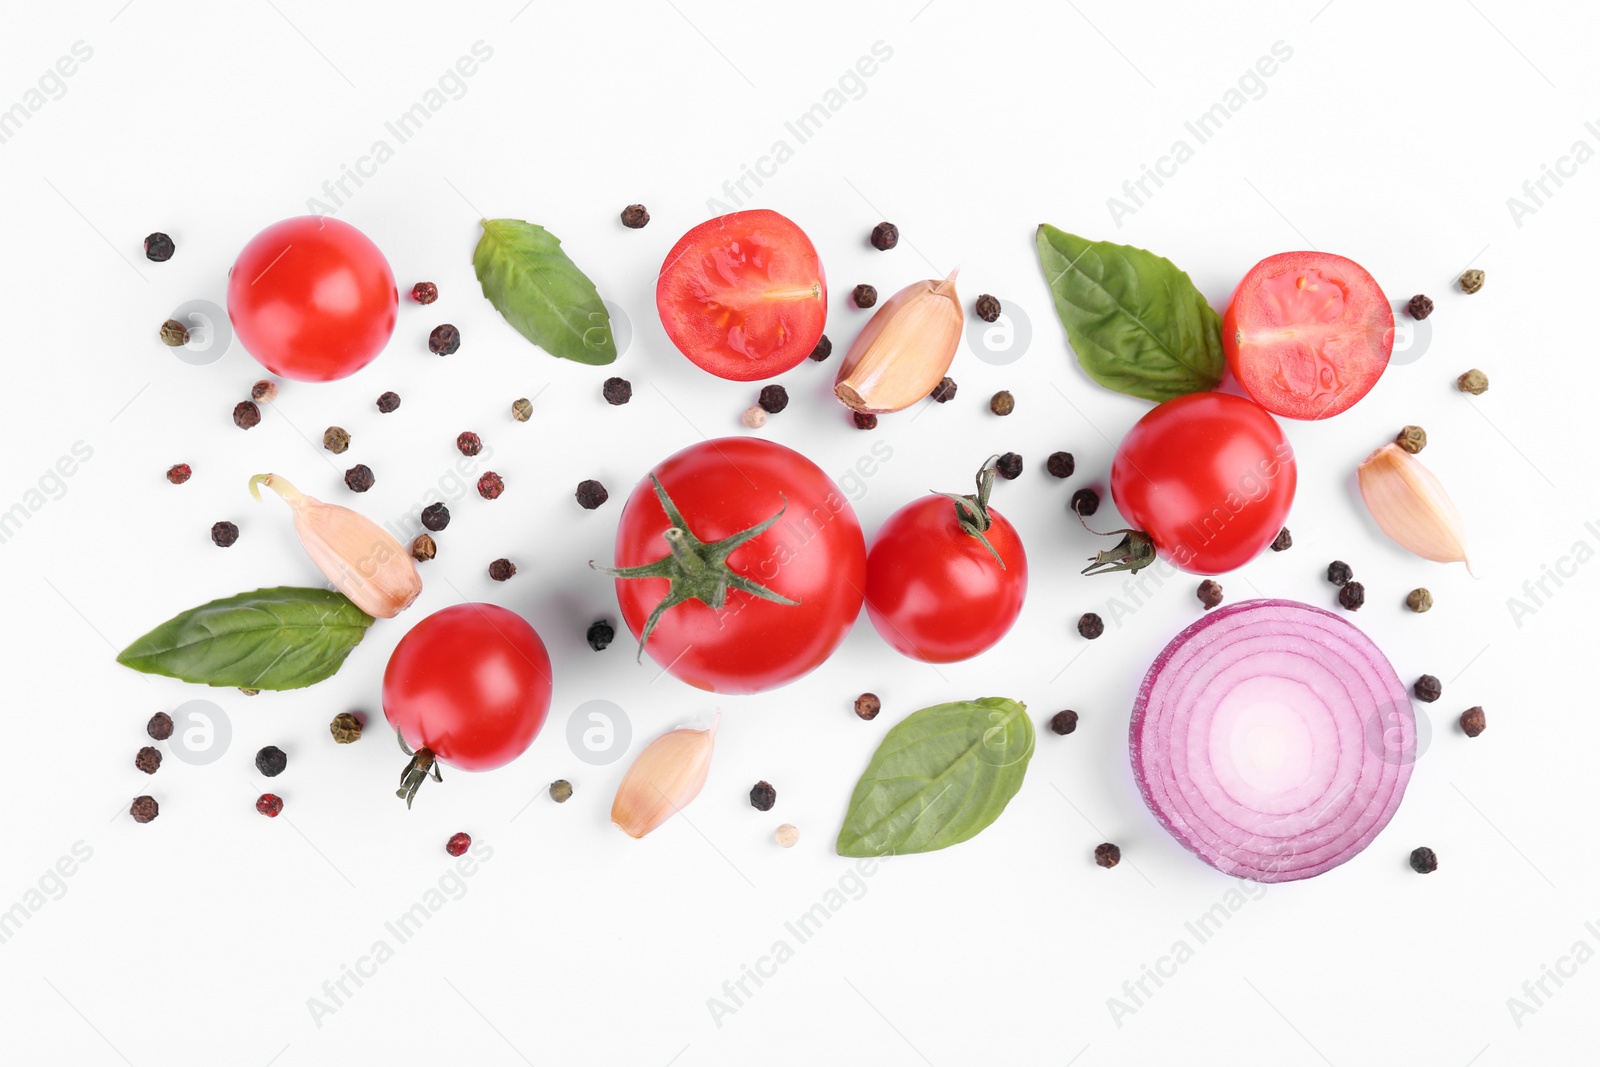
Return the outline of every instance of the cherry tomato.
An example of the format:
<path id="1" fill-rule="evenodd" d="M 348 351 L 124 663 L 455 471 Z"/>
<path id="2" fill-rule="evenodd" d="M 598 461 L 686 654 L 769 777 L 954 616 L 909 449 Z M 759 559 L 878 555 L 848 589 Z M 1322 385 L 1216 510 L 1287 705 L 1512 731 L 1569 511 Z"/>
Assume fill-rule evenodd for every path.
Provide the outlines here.
<path id="1" fill-rule="evenodd" d="M 502 766 L 526 751 L 546 720 L 552 693 L 551 663 L 543 643 L 534 628 L 516 613 L 491 604 L 469 603 L 443 609 L 418 622 L 397 644 L 386 667 L 382 694 L 385 717 L 410 749 L 427 752 L 454 768 L 479 772 Z"/>
<path id="2" fill-rule="evenodd" d="M 681 352 L 699 367 L 727 380 L 746 381 L 772 377 L 796 366 L 813 351 L 823 331 L 826 315 L 826 285 L 819 257 L 809 238 L 794 222 L 771 210 L 747 210 L 716 217 L 690 230 L 672 247 L 659 273 L 656 296 L 658 311 L 668 335 Z"/>
<path id="3" fill-rule="evenodd" d="M 396 324 L 398 296 L 391 268 L 379 249 L 355 227 L 329 217 L 304 216 L 288 219 L 266 228 L 248 243 L 233 266 L 228 281 L 228 314 L 236 335 L 253 357 L 274 374 L 301 381 L 331 381 L 351 375 L 377 357 L 389 340 Z"/>
<path id="4" fill-rule="evenodd" d="M 935 494 L 915 500 L 895 512 L 878 532 L 867 560 L 866 604 L 869 617 L 882 638 L 904 655 L 927 662 L 951 662 L 972 657 L 993 646 L 1010 630 L 1022 608 L 1028 580 L 1027 560 L 1021 540 L 1010 522 L 984 503 L 989 526 L 980 532 L 990 547 L 962 525 L 965 518 L 970 526 L 975 512 L 961 509 L 948 497 Z"/>
<path id="5" fill-rule="evenodd" d="M 1148 535 L 1159 555 L 1184 570 L 1199 574 L 1219 574 L 1243 565 L 1268 546 L 1278 536 L 1294 498 L 1297 474 L 1294 452 L 1272 415 L 1248 400 L 1214 391 L 1186 395 L 1164 402 L 1143 416 L 1120 442 L 1112 467 L 1111 492 L 1117 507 L 1128 523 Z"/>
<path id="6" fill-rule="evenodd" d="M 621 514 L 616 543 L 616 591 L 625 623 L 637 639 L 644 635 L 653 611 L 670 599 L 678 601 L 660 614 L 643 648 L 666 671 L 695 687 L 721 693 L 753 693 L 783 685 L 811 671 L 835 651 L 859 613 L 865 581 L 865 542 L 856 515 L 839 487 L 815 464 L 791 449 L 762 439 L 740 437 L 693 444 L 656 465 L 652 474 L 683 520 L 680 526 L 669 519 L 656 486 L 648 477 L 632 492 Z M 699 560 L 716 557 L 712 544 L 748 531 L 780 514 L 782 518 L 726 554 L 726 600 L 715 608 L 716 580 L 697 585 L 694 575 L 708 570 Z M 628 572 L 682 552 L 699 553 L 684 574 L 629 577 Z M 763 597 L 757 590 L 792 601 L 784 604 Z"/>
<path id="7" fill-rule="evenodd" d="M 1297 419 L 1322 419 L 1338 414 L 1357 402 L 1373 387 L 1389 363 L 1394 341 L 1394 321 L 1391 303 L 1368 272 L 1348 258 L 1321 252 L 1287 252 L 1269 257 L 1252 268 L 1239 285 L 1223 318 L 1223 342 L 1230 369 L 1246 393 L 1270 412 Z"/>

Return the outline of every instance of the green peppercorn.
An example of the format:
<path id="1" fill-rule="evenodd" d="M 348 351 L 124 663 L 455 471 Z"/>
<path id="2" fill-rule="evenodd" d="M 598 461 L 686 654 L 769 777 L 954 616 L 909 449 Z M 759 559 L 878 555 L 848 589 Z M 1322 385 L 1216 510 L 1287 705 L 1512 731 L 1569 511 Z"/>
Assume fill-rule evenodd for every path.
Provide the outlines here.
<path id="1" fill-rule="evenodd" d="M 528 421 L 532 413 L 532 404 L 530 400 L 526 398 L 521 398 L 513 402 L 512 409 L 513 418 L 517 421 L 522 422 Z"/>
<path id="2" fill-rule="evenodd" d="M 1471 294 L 1475 293 L 1482 289 L 1485 279 L 1484 271 L 1477 269 L 1469 269 L 1462 274 L 1459 279 L 1459 286 L 1464 293 Z"/>
<path id="3" fill-rule="evenodd" d="M 1457 380 L 1457 386 L 1460 391 L 1476 395 L 1480 395 L 1488 389 L 1488 379 L 1482 371 L 1475 368 L 1460 375 Z"/>
<path id="4" fill-rule="evenodd" d="M 1406 606 L 1415 613 L 1427 612 L 1433 605 L 1433 599 L 1429 590 L 1419 587 L 1411 591 L 1406 598 Z"/>
<path id="5" fill-rule="evenodd" d="M 187 344 L 189 340 L 189 333 L 186 325 L 177 320 L 169 319 L 161 325 L 159 333 L 161 341 L 169 347 L 181 347 Z"/>
<path id="6" fill-rule="evenodd" d="M 1401 449 L 1411 454 L 1420 453 L 1427 445 L 1427 434 L 1420 426 L 1412 425 L 1406 425 L 1399 433 L 1396 438 L 1396 442 Z"/>
<path id="7" fill-rule="evenodd" d="M 330 724 L 330 731 L 336 742 L 340 744 L 347 744 L 352 743 L 360 739 L 362 732 L 362 724 L 359 718 L 350 712 L 341 712 L 334 717 Z"/>
<path id="8" fill-rule="evenodd" d="M 325 449 L 336 454 L 341 454 L 348 449 L 350 441 L 350 434 L 342 428 L 337 426 L 330 426 L 325 431 L 323 437 L 323 444 Z"/>
<path id="9" fill-rule="evenodd" d="M 990 411 L 997 416 L 1005 416 L 1011 414 L 1015 407 L 1014 395 L 1005 389 L 994 394 L 990 403 Z"/>
<path id="10" fill-rule="evenodd" d="M 549 795 L 556 803 L 565 803 L 573 794 L 573 787 L 567 780 L 561 779 L 551 783 L 549 787 Z"/>

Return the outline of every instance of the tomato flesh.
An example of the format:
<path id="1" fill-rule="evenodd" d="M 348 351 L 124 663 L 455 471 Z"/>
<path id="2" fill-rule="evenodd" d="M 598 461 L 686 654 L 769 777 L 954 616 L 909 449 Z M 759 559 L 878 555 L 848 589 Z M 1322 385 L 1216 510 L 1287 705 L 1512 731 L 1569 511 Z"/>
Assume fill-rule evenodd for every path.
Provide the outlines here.
<path id="1" fill-rule="evenodd" d="M 1022 608 L 1027 585 L 1027 560 L 1020 537 L 1010 522 L 990 508 L 991 526 L 985 535 L 1004 563 L 1003 567 L 978 538 L 961 530 L 953 502 L 944 496 L 932 495 L 913 501 L 894 513 L 879 531 L 868 555 L 866 601 L 869 618 L 881 637 L 903 655 L 926 662 L 941 663 L 964 660 L 991 648 L 1012 628 Z"/>
<path id="2" fill-rule="evenodd" d="M 307 216 L 287 219 L 263 230 L 246 245 L 228 275 L 228 316 L 238 339 L 256 360 L 274 374 L 301 381 L 326 381 L 344 378 L 365 366 L 384 349 L 396 325 L 398 296 L 392 271 L 378 247 L 356 228 L 333 218 Z"/>
<path id="3" fill-rule="evenodd" d="M 1247 399 L 1215 392 L 1189 394 L 1164 402 L 1142 417 L 1120 443 L 1112 465 L 1111 492 L 1118 509 L 1130 525 L 1150 536 L 1160 557 L 1193 574 L 1219 574 L 1243 565 L 1270 545 L 1282 528 L 1294 498 L 1297 472 L 1293 450 L 1273 416 Z"/>
<path id="4" fill-rule="evenodd" d="M 733 588 L 720 611 L 695 598 L 672 607 L 661 616 L 644 651 L 670 674 L 697 688 L 720 693 L 755 693 L 788 683 L 817 667 L 836 650 L 860 612 L 866 567 L 865 541 L 853 508 L 833 480 L 807 458 L 781 445 L 758 438 L 728 438 L 697 443 L 662 461 L 653 470 L 696 539 L 710 543 L 751 528 L 785 508 L 784 517 L 765 532 L 734 549 L 726 559 L 732 571 L 798 603 L 785 606 Z M 672 527 L 648 477 L 629 496 L 620 518 L 616 544 L 616 567 L 649 565 L 669 552 L 664 534 Z M 616 591 L 624 620 L 637 640 L 654 608 L 670 591 L 666 577 L 617 578 Z"/>
<path id="5" fill-rule="evenodd" d="M 497 605 L 468 603 L 446 608 L 423 619 L 403 636 L 391 655 L 383 680 L 382 698 L 385 717 L 413 751 L 428 747 L 443 763 L 461 770 L 480 771 L 496 768 L 519 756 L 537 736 L 546 718 L 552 695 L 551 663 L 544 645 L 534 628 L 519 615 Z"/>
<path id="6" fill-rule="evenodd" d="M 1394 343 L 1394 319 L 1391 304 L 1371 275 L 1352 260 L 1325 252 L 1288 252 L 1268 257 L 1250 270 L 1237 289 L 1223 319 L 1223 343 L 1231 371 L 1250 397 L 1275 414 L 1298 419 L 1323 419 L 1342 412 L 1366 395 L 1387 367 Z"/>
<path id="7" fill-rule="evenodd" d="M 657 308 L 667 333 L 679 350 L 699 367 L 727 380 L 746 381 L 770 377 L 793 368 L 812 352 L 822 334 L 826 316 L 826 285 L 820 260 L 810 240 L 795 223 L 770 209 L 733 212 L 703 223 L 686 233 L 668 253 L 657 280 Z"/>

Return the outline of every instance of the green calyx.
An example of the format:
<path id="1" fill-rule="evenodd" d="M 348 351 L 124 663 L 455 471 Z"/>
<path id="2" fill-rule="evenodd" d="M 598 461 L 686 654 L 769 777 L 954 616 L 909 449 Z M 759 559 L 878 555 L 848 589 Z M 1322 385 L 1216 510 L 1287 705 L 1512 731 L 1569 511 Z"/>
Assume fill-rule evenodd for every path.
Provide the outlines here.
<path id="1" fill-rule="evenodd" d="M 427 746 L 414 751 L 410 749 L 401 733 L 397 730 L 397 739 L 401 750 L 411 758 L 401 775 L 401 787 L 396 791 L 396 795 L 405 800 L 409 811 L 415 796 L 423 783 L 431 776 L 436 781 L 442 782 L 442 775 L 435 754 Z"/>
<path id="2" fill-rule="evenodd" d="M 1086 530 L 1099 536 L 1111 536 L 1122 535 L 1117 544 L 1110 549 L 1097 552 L 1090 560 L 1090 565 L 1080 573 L 1087 575 L 1127 571 L 1132 575 L 1155 561 L 1157 554 L 1153 541 L 1146 533 L 1137 530 L 1123 529 L 1103 533 L 1090 529 L 1080 514 L 1080 522 Z"/>
<path id="3" fill-rule="evenodd" d="M 977 493 L 964 495 L 948 493 L 936 493 L 954 502 L 958 524 L 963 532 L 978 539 L 991 554 L 1002 569 L 1006 569 L 1006 563 L 985 535 L 994 523 L 987 509 L 996 474 L 997 456 L 991 456 L 976 475 Z"/>
<path id="4" fill-rule="evenodd" d="M 615 578 L 627 579 L 659 577 L 670 582 L 669 594 L 659 602 L 648 617 L 639 642 L 640 657 L 655 627 L 668 610 L 690 600 L 699 600 L 714 610 L 723 608 L 730 588 L 779 604 L 795 606 L 798 602 L 783 596 L 732 570 L 726 561 L 733 551 L 764 533 L 779 521 L 786 511 L 787 502 L 770 518 L 719 541 L 703 542 L 696 537 L 654 473 L 650 477 L 659 501 L 671 526 L 662 535 L 671 550 L 667 555 L 648 565 L 616 568 L 594 567 L 599 571 Z"/>

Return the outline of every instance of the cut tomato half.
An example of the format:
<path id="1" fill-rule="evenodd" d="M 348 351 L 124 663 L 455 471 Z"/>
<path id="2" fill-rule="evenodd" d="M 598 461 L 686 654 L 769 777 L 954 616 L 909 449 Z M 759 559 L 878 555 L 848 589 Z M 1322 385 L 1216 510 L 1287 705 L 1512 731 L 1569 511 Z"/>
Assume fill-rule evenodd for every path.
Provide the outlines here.
<path id="1" fill-rule="evenodd" d="M 656 295 L 658 311 L 665 330 L 678 349 L 696 365 L 726 380 L 747 381 L 771 377 L 791 369 L 811 354 L 822 334 L 826 317 L 826 283 L 818 254 L 809 238 L 794 222 L 772 210 L 738 211 L 709 220 L 686 233 L 669 252 L 659 274 Z"/>
<path id="2" fill-rule="evenodd" d="M 1344 411 L 1366 395 L 1387 367 L 1395 340 L 1392 305 L 1371 275 L 1355 261 L 1330 253 L 1299 251 L 1276 254 L 1256 264 L 1240 283 L 1223 318 L 1223 341 L 1229 367 L 1241 386 L 1258 404 L 1279 416 L 1308 420 L 1326 418 Z"/>

